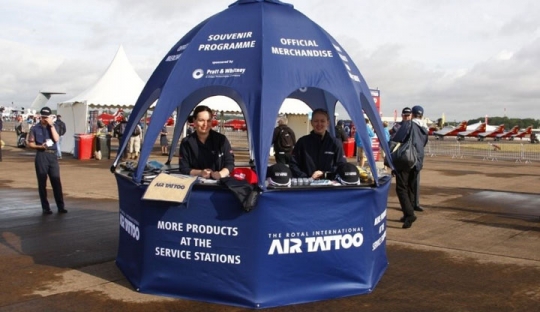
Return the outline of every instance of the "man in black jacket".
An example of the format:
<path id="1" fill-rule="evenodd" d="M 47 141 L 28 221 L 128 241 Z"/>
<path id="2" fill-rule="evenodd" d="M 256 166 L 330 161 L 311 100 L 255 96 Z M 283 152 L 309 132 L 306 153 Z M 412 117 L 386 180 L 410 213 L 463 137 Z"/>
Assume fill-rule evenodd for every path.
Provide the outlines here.
<path id="1" fill-rule="evenodd" d="M 58 159 L 62 159 L 62 153 L 61 146 L 63 138 L 63 136 L 66 132 L 66 125 L 61 119 L 61 115 L 57 115 L 57 117 L 55 123 L 57 125 L 59 137 L 59 141 L 55 144 L 57 144 L 57 157 Z"/>
<path id="2" fill-rule="evenodd" d="M 339 141 L 342 143 L 346 142 L 348 138 L 348 136 L 343 126 L 343 121 L 341 120 L 337 122 L 337 124 L 335 128 L 335 135 L 338 141 Z"/>
<path id="3" fill-rule="evenodd" d="M 420 106 L 414 106 L 412 109 L 412 120 L 403 122 L 391 141 L 403 143 L 408 140 L 410 135 L 413 135 L 413 145 L 417 152 L 417 158 L 415 166 L 410 169 L 402 169 L 395 172 L 396 180 L 396 191 L 404 217 L 400 220 L 404 222 L 402 228 L 410 228 L 413 222 L 417 219 L 415 215 L 414 210 L 418 185 L 417 180 L 419 173 L 423 166 L 424 152 L 424 148 L 428 140 L 427 130 L 423 125 L 422 119 L 424 109 Z"/>

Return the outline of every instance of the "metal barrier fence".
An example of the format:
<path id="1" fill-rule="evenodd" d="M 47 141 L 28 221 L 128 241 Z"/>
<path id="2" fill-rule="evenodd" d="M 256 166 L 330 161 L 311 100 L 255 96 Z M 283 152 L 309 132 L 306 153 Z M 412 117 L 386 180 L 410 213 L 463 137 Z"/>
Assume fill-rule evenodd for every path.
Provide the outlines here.
<path id="1" fill-rule="evenodd" d="M 426 146 L 425 151 L 426 157 L 445 156 L 449 156 L 453 158 L 481 158 L 487 161 L 498 161 L 500 160 L 529 163 L 535 161 L 540 161 L 540 144 L 532 144 L 528 141 L 518 142 L 513 141 L 503 142 L 489 142 L 446 140 L 430 140 Z"/>

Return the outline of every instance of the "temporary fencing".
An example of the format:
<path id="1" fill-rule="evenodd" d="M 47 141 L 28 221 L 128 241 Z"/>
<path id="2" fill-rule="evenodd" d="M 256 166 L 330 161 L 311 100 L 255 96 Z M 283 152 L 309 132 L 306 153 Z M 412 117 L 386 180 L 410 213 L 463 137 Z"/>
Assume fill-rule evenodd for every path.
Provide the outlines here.
<path id="1" fill-rule="evenodd" d="M 528 141 L 518 142 L 513 141 L 503 142 L 500 141 L 494 142 L 446 140 L 430 140 L 426 146 L 425 151 L 426 157 L 447 156 L 454 158 L 481 158 L 487 161 L 497 161 L 501 160 L 527 163 L 535 161 L 540 161 L 540 144 L 532 144 Z"/>

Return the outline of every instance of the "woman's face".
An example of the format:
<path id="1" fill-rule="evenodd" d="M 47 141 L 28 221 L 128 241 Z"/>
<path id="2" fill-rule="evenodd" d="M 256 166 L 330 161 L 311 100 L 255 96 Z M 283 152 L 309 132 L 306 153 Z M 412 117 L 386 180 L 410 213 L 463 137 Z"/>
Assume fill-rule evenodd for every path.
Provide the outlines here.
<path id="1" fill-rule="evenodd" d="M 210 113 L 206 111 L 203 111 L 197 114 L 194 124 L 195 129 L 197 133 L 197 134 L 201 135 L 208 134 L 211 129 L 211 123 L 212 117 Z"/>
<path id="2" fill-rule="evenodd" d="M 327 116 L 323 113 L 317 113 L 312 116 L 311 124 L 315 133 L 318 134 L 324 134 L 328 127 L 328 120 Z"/>

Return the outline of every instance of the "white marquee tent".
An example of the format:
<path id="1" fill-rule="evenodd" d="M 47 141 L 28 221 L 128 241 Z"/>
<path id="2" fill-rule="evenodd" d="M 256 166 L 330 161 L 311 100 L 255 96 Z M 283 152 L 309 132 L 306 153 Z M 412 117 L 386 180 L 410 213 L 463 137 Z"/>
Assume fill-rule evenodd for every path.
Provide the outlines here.
<path id="1" fill-rule="evenodd" d="M 77 96 L 66 102 L 58 103 L 57 113 L 62 116 L 62 120 L 66 123 L 67 130 L 62 141 L 62 152 L 73 153 L 75 144 L 74 135 L 88 133 L 88 126 L 89 110 L 98 109 L 120 108 L 129 109 L 133 107 L 144 86 L 144 82 L 135 71 L 132 65 L 129 61 L 122 46 L 120 46 L 114 58 L 107 69 L 97 82 Z"/>

